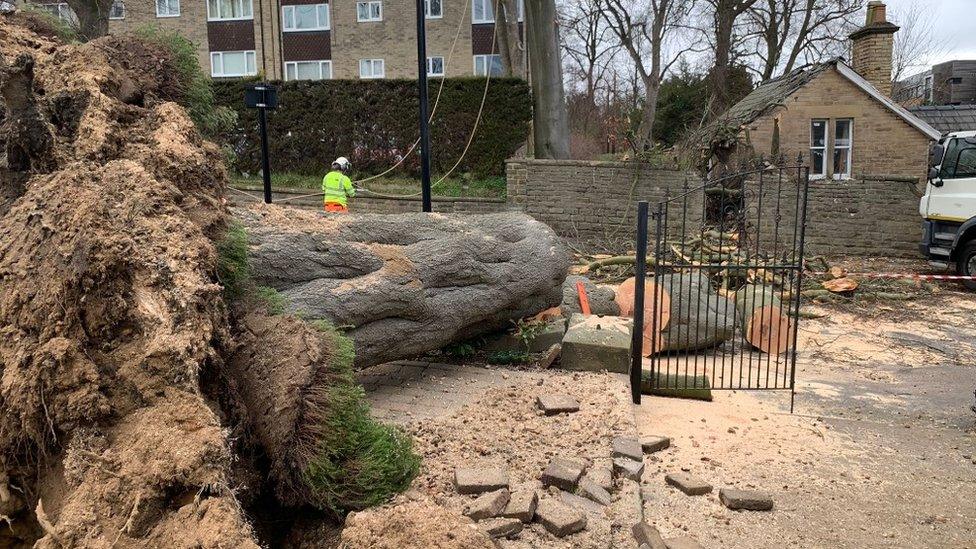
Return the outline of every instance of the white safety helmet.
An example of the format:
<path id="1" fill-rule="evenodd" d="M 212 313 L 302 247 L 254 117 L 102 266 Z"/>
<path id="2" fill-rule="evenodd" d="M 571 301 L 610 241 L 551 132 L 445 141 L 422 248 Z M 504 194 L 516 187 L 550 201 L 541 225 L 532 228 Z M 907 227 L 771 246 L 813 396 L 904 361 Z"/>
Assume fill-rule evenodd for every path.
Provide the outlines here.
<path id="1" fill-rule="evenodd" d="M 351 164 L 346 157 L 338 157 L 333 163 L 334 166 L 338 166 L 342 171 L 348 171 L 351 166 Z"/>

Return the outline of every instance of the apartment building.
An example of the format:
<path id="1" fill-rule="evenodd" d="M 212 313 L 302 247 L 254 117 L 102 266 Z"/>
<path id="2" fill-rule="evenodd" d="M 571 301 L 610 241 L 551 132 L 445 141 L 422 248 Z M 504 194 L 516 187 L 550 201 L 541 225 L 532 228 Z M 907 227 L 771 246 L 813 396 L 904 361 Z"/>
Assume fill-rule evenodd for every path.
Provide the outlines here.
<path id="1" fill-rule="evenodd" d="M 907 78 L 896 83 L 896 90 L 895 99 L 901 103 L 909 106 L 926 105 L 969 105 L 976 104 L 976 60 L 954 60 L 935 65 L 928 71 Z"/>
<path id="2" fill-rule="evenodd" d="M 111 10 L 109 28 L 112 33 L 129 31 L 149 25 L 177 31 L 196 44 L 202 66 L 215 78 L 235 78 L 262 75 L 269 79 L 323 79 L 416 78 L 418 74 L 416 55 L 416 5 L 414 0 L 116 0 Z M 428 74 L 433 77 L 443 76 L 454 77 L 501 73 L 497 44 L 493 49 L 494 20 L 494 0 L 425 0 Z M 31 0 L 67 20 L 74 18 L 66 3 L 43 3 Z M 519 21 L 523 11 L 519 2 Z"/>

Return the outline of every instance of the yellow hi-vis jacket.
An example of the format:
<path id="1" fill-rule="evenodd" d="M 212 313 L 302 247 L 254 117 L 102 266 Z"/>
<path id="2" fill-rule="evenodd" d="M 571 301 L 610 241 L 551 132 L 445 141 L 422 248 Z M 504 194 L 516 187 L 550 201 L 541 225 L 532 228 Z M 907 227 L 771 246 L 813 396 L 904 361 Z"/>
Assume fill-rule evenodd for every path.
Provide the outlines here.
<path id="1" fill-rule="evenodd" d="M 343 174 L 339 171 L 333 170 L 328 173 L 323 179 L 322 188 L 325 203 L 335 203 L 343 206 L 347 206 L 347 197 L 355 197 L 355 190 L 349 177 Z"/>

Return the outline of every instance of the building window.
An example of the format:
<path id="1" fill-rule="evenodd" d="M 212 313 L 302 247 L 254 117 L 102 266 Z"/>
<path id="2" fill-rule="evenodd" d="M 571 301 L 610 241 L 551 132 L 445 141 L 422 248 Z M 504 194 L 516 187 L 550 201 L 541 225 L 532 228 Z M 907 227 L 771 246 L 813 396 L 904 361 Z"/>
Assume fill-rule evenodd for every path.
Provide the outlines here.
<path id="1" fill-rule="evenodd" d="M 811 169 L 810 175 L 814 177 L 821 178 L 826 177 L 826 160 L 827 132 L 828 120 L 820 119 L 811 121 L 811 137 L 810 147 Z"/>
<path id="2" fill-rule="evenodd" d="M 283 7 L 283 31 L 287 32 L 302 31 L 318 31 L 330 29 L 329 4 L 308 4 L 306 5 L 289 5 Z"/>
<path id="3" fill-rule="evenodd" d="M 933 82 L 933 75 L 926 75 L 924 79 L 924 99 L 929 102 L 933 101 L 933 93 L 934 89 Z"/>
<path id="4" fill-rule="evenodd" d="M 181 12 L 180 5 L 180 0 L 155 0 L 157 17 L 163 18 L 168 17 L 179 17 Z"/>
<path id="5" fill-rule="evenodd" d="M 256 65 L 256 55 L 254 50 L 248 51 L 220 52 L 211 52 L 212 77 L 237 77 L 252 76 L 257 74 Z"/>
<path id="6" fill-rule="evenodd" d="M 500 54 L 495 54 L 491 55 L 474 55 L 474 76 L 484 76 L 488 74 L 489 67 L 492 76 L 501 75 L 503 70 Z"/>
<path id="7" fill-rule="evenodd" d="M 436 77 L 440 76 L 444 76 L 444 58 L 440 56 L 427 57 L 427 75 Z"/>
<path id="8" fill-rule="evenodd" d="M 425 0 L 425 14 L 426 18 L 431 19 L 443 18 L 443 9 L 442 0 Z"/>
<path id="9" fill-rule="evenodd" d="M 363 79 L 371 79 L 384 78 L 385 76 L 384 59 L 362 59 L 360 62 L 360 77 Z"/>
<path id="10" fill-rule="evenodd" d="M 494 18 L 492 0 L 472 0 L 473 4 L 472 13 L 472 23 L 494 23 Z"/>
<path id="11" fill-rule="evenodd" d="M 976 148 L 969 147 L 960 151 L 956 161 L 953 174 L 953 178 L 972 178 L 976 177 Z"/>
<path id="12" fill-rule="evenodd" d="M 382 21 L 382 2 L 374 0 L 373 1 L 357 2 L 357 21 L 361 22 Z"/>
<path id="13" fill-rule="evenodd" d="M 125 17 L 125 11 L 124 2 L 121 0 L 115 0 L 112 4 L 110 8 L 109 15 L 109 20 L 123 20 Z"/>
<path id="14" fill-rule="evenodd" d="M 315 61 L 307 61 L 285 62 L 285 74 L 286 80 L 324 80 L 332 78 L 332 65 L 330 60 L 317 60 Z"/>
<path id="15" fill-rule="evenodd" d="M 207 0 L 208 20 L 212 21 L 227 20 L 244 20 L 253 19 L 253 4 L 252 0 Z M 156 0 L 159 2 L 168 0 Z"/>
<path id="16" fill-rule="evenodd" d="M 852 131 L 853 119 L 836 119 L 834 123 L 833 164 L 833 168 L 832 172 L 834 179 L 849 179 L 851 175 L 852 137 Z"/>

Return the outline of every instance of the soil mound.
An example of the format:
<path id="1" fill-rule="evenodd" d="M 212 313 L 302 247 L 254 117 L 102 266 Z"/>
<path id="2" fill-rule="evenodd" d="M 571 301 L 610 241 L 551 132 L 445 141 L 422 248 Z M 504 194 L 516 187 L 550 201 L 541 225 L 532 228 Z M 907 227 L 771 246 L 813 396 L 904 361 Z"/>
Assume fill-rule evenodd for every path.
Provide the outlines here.
<path id="1" fill-rule="evenodd" d="M 219 344 L 227 338 L 226 312 L 214 274 L 217 257 L 212 240 L 223 229 L 225 180 L 218 149 L 202 139 L 181 106 L 151 99 L 164 96 L 145 75 L 111 63 L 101 40 L 82 45 L 62 45 L 0 17 L 0 199 L 0 410 L 0 510 L 12 527 L 0 529 L 0 546 L 73 547 L 257 547 L 228 481 L 232 456 L 218 417 L 200 391 L 200 377 L 220 363 Z"/>
<path id="2" fill-rule="evenodd" d="M 341 548 L 346 549 L 370 548 L 375 549 L 400 549 L 408 547 L 423 547 L 429 549 L 492 549 L 496 546 L 487 535 L 468 518 L 430 502 L 413 502 L 402 505 L 377 509 L 350 515 L 346 521 L 346 526 L 341 535 Z"/>

